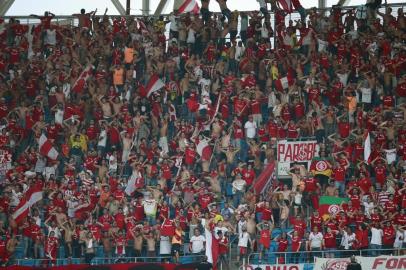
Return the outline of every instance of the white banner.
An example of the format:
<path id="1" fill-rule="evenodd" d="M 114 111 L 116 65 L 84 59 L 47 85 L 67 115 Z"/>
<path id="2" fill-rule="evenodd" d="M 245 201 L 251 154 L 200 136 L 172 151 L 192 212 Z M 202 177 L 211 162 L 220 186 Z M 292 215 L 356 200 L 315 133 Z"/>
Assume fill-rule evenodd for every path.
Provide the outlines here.
<path id="1" fill-rule="evenodd" d="M 304 264 L 285 264 L 273 265 L 269 265 L 265 264 L 257 265 L 251 264 L 253 265 L 249 265 L 245 268 L 248 270 L 254 270 L 259 268 L 263 270 L 303 270 L 304 268 Z"/>
<path id="2" fill-rule="evenodd" d="M 278 176 L 288 176 L 288 173 L 291 167 L 291 163 L 300 163 L 307 166 L 308 170 L 310 165 L 310 164 L 315 155 L 317 143 L 317 141 L 294 141 L 290 142 L 283 140 L 278 142 L 277 149 L 278 172 Z"/>
<path id="3" fill-rule="evenodd" d="M 357 256 L 356 261 L 361 264 L 362 269 L 375 270 L 403 269 L 406 269 L 406 256 L 390 256 L 368 257 L 363 257 Z M 335 259 L 323 258 L 316 258 L 316 261 L 313 270 L 345 270 L 350 262 L 350 258 L 339 258 Z"/>

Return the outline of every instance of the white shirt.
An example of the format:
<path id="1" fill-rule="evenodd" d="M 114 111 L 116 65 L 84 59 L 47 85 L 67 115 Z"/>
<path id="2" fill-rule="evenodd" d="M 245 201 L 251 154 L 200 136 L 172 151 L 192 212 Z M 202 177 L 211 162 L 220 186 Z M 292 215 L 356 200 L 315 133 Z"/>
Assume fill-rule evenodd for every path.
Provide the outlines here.
<path id="1" fill-rule="evenodd" d="M 323 237 L 323 236 L 321 232 L 317 232 L 316 234 L 313 232 L 311 232 L 309 236 L 310 244 L 312 248 L 321 248 Z"/>
<path id="2" fill-rule="evenodd" d="M 190 239 L 190 243 L 192 244 L 192 253 L 199 253 L 204 250 L 204 247 L 205 237 L 201 235 L 197 236 L 193 235 Z"/>
<path id="3" fill-rule="evenodd" d="M 251 139 L 255 138 L 256 133 L 256 129 L 257 127 L 255 122 L 247 121 L 244 126 L 244 127 L 246 131 L 246 137 Z"/>
<path id="4" fill-rule="evenodd" d="M 144 211 L 147 216 L 150 215 L 155 215 L 156 213 L 157 208 L 157 204 L 156 200 L 152 199 L 148 200 L 147 199 L 143 200 Z"/>
<path id="5" fill-rule="evenodd" d="M 45 43 L 49 45 L 56 45 L 56 30 L 54 29 L 48 29 L 47 28 L 46 33 Z"/>
<path id="6" fill-rule="evenodd" d="M 98 145 L 98 146 L 105 147 L 107 142 L 107 131 L 103 129 L 102 131 L 101 129 L 101 132 L 99 136 Z"/>
<path id="7" fill-rule="evenodd" d="M 249 236 L 248 232 L 244 232 L 240 234 L 239 235 L 238 246 L 241 247 L 247 247 L 248 245 Z"/>
<path id="8" fill-rule="evenodd" d="M 397 156 L 396 154 L 397 150 L 395 149 L 384 149 L 384 150 L 386 154 L 386 159 L 388 164 L 390 164 L 396 161 L 396 156 Z"/>
<path id="9" fill-rule="evenodd" d="M 64 110 L 58 109 L 57 110 L 55 113 L 55 123 L 62 125 L 63 123 L 64 114 Z"/>
<path id="10" fill-rule="evenodd" d="M 219 231 L 220 231 L 224 234 L 223 235 L 227 232 L 228 232 L 228 229 L 225 227 L 217 227 L 217 225 L 214 229 L 215 235 L 217 236 Z"/>
<path id="11" fill-rule="evenodd" d="M 370 243 L 373 244 L 378 245 L 382 245 L 382 239 L 383 233 L 382 229 L 378 229 L 373 227 L 371 229 L 371 238 Z"/>
<path id="12" fill-rule="evenodd" d="M 176 16 L 172 15 L 169 16 L 170 24 L 170 30 L 175 31 L 175 32 L 178 31 L 178 27 L 176 19 Z"/>
<path id="13" fill-rule="evenodd" d="M 372 97 L 372 93 L 371 88 L 361 88 L 362 98 L 362 102 L 365 103 L 371 103 Z"/>
<path id="14" fill-rule="evenodd" d="M 347 250 L 352 246 L 352 244 L 355 239 L 355 235 L 353 232 L 350 236 L 345 230 L 342 236 L 341 242 L 341 246 L 345 247 L 343 248 Z"/>
<path id="15" fill-rule="evenodd" d="M 375 206 L 373 202 L 371 201 L 372 202 L 367 203 L 369 202 L 365 202 L 363 203 L 365 210 L 365 215 L 368 217 L 370 217 L 371 211 Z"/>
<path id="16" fill-rule="evenodd" d="M 233 189 L 235 189 L 235 191 L 243 191 L 246 184 L 246 181 L 242 179 L 237 179 L 233 181 L 232 184 Z"/>
<path id="17" fill-rule="evenodd" d="M 187 41 L 187 43 L 195 43 L 195 33 L 196 33 L 191 27 L 188 32 Z"/>
<path id="18" fill-rule="evenodd" d="M 171 254 L 171 245 L 169 236 L 160 236 L 160 246 L 159 244 L 160 250 L 160 255 L 164 255 Z"/>
<path id="19" fill-rule="evenodd" d="M 245 47 L 241 46 L 241 47 L 238 46 L 236 47 L 235 60 L 240 61 L 242 57 L 243 56 L 245 51 Z"/>

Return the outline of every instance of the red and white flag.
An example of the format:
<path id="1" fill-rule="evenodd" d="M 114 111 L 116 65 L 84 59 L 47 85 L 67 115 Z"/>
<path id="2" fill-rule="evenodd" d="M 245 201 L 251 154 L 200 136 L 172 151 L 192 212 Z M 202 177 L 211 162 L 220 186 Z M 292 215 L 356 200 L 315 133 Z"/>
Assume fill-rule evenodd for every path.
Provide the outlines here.
<path id="1" fill-rule="evenodd" d="M 204 139 L 203 139 L 201 140 L 200 140 L 196 147 L 196 150 L 197 152 L 200 156 L 203 161 L 209 161 L 211 157 L 212 153 L 212 150 L 209 144 L 208 145 L 208 140 Z"/>
<path id="2" fill-rule="evenodd" d="M 200 10 L 199 6 L 196 1 L 197 0 L 183 0 L 183 4 L 178 8 L 178 14 L 190 13 L 197 14 L 201 11 Z"/>
<path id="3" fill-rule="evenodd" d="M 283 90 L 288 88 L 294 84 L 294 79 L 290 76 L 288 74 L 288 76 L 280 78 L 280 79 L 275 80 L 275 82 L 274 82 L 276 90 L 280 91 L 282 92 Z"/>
<path id="4" fill-rule="evenodd" d="M 293 11 L 293 7 L 292 0 L 278 0 L 280 6 L 282 10 L 283 10 L 290 13 L 291 12 Z"/>
<path id="5" fill-rule="evenodd" d="M 139 188 L 142 181 L 142 176 L 140 172 L 138 171 L 133 171 L 132 176 L 131 174 L 129 181 L 128 179 L 127 185 L 125 189 L 125 193 L 129 196 L 131 196 L 137 188 Z"/>
<path id="6" fill-rule="evenodd" d="M 72 91 L 78 93 L 83 91 L 85 84 L 87 80 L 90 76 L 92 73 L 92 65 L 88 65 L 82 72 L 72 87 Z"/>
<path id="7" fill-rule="evenodd" d="M 39 149 L 41 154 L 53 160 L 56 160 L 58 157 L 58 153 L 56 149 L 53 146 L 50 140 L 46 139 L 48 138 L 43 134 L 42 134 L 39 139 Z"/>
<path id="8" fill-rule="evenodd" d="M 369 164 L 370 160 L 371 150 L 371 144 L 370 135 L 368 131 L 364 137 L 364 159 L 367 164 Z"/>
<path id="9" fill-rule="evenodd" d="M 137 20 L 139 28 L 138 29 L 142 32 L 140 33 L 144 34 L 149 32 L 145 24 L 142 20 Z"/>
<path id="10" fill-rule="evenodd" d="M 15 220 L 18 225 L 20 223 L 28 216 L 29 210 L 34 204 L 41 200 L 42 200 L 42 190 L 37 186 L 32 186 L 34 187 L 30 187 L 20 200 L 20 202 L 16 208 L 14 213 L 12 215 L 13 219 Z"/>
<path id="11" fill-rule="evenodd" d="M 146 87 L 140 86 L 139 94 L 143 97 L 148 97 L 153 93 L 159 90 L 164 87 L 165 87 L 165 85 L 162 81 L 158 76 L 159 75 L 153 74 L 155 75 L 152 75 Z"/>
<path id="12" fill-rule="evenodd" d="M 206 240 L 205 251 L 207 258 L 207 262 L 211 263 L 213 266 L 213 270 L 217 270 L 217 264 L 219 252 L 219 241 L 214 234 L 214 233 L 207 228 L 205 228 L 205 236 Z"/>

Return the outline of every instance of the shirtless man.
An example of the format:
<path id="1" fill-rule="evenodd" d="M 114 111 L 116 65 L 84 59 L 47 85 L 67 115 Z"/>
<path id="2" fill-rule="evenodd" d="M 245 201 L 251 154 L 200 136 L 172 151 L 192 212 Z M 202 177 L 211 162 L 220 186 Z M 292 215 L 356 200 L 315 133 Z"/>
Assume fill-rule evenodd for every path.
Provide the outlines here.
<path id="1" fill-rule="evenodd" d="M 295 191 L 296 191 L 298 186 L 299 187 L 302 192 L 304 189 L 304 183 L 301 179 L 301 178 L 306 176 L 307 175 L 307 171 L 305 167 L 302 165 L 296 164 L 289 170 L 288 174 L 291 175 L 292 179 L 292 190 Z"/>
<path id="2" fill-rule="evenodd" d="M 136 226 L 133 231 L 131 231 L 134 241 L 133 245 L 134 249 L 134 253 L 135 257 L 141 257 L 142 255 L 141 250 L 142 252 L 143 241 L 144 239 L 140 230 L 140 226 Z"/>
<path id="3" fill-rule="evenodd" d="M 103 114 L 103 118 L 106 120 L 110 120 L 113 116 L 111 105 L 110 103 L 105 96 L 101 96 L 98 98 L 98 102 L 101 107 Z"/>
<path id="4" fill-rule="evenodd" d="M 156 184 L 158 185 L 155 187 L 149 186 L 148 185 L 146 189 L 152 193 L 152 197 L 157 201 L 159 202 L 163 196 L 163 194 L 162 190 L 163 190 L 160 184 Z"/>
<path id="5" fill-rule="evenodd" d="M 108 232 L 106 231 L 102 233 L 104 234 L 103 235 L 101 240 L 103 248 L 104 253 L 104 257 L 106 257 L 108 258 L 112 256 L 112 246 L 111 239 Z"/>
<path id="6" fill-rule="evenodd" d="M 239 152 L 240 148 L 234 148 L 231 146 L 227 147 L 229 148 L 224 148 L 220 150 L 226 155 L 227 160 L 227 164 L 233 164 L 235 159 L 236 154 Z"/>
<path id="7" fill-rule="evenodd" d="M 156 255 L 156 248 L 157 234 L 156 236 L 152 230 L 150 231 L 149 231 L 147 235 L 144 235 L 143 233 L 143 238 L 146 242 L 147 246 L 147 257 L 155 257 Z"/>
<path id="8" fill-rule="evenodd" d="M 216 118 L 212 124 L 212 138 L 219 138 L 223 129 L 225 122 L 224 121 L 217 118 Z"/>
<path id="9" fill-rule="evenodd" d="M 120 135 L 121 135 L 123 149 L 122 154 L 122 161 L 123 163 L 127 162 L 128 159 L 130 154 L 131 149 L 133 145 L 133 141 L 131 135 L 125 131 L 122 131 Z"/>

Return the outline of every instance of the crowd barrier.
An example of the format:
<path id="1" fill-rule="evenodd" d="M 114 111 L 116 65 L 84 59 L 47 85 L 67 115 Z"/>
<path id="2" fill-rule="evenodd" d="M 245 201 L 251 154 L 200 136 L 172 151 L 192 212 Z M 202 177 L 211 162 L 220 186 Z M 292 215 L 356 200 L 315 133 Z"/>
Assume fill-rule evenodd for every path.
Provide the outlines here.
<path id="1" fill-rule="evenodd" d="M 96 257 L 91 260 L 92 265 L 118 264 L 144 263 L 163 263 L 167 264 L 172 262 L 172 256 L 139 257 L 125 257 L 121 256 L 119 257 Z M 84 258 L 67 258 L 63 259 L 58 259 L 51 261 L 48 259 L 15 259 L 13 262 L 14 265 L 23 266 L 32 266 L 39 267 L 48 265 L 52 264 L 56 266 L 78 265 L 86 263 L 85 262 Z M 182 264 L 186 264 L 197 263 L 202 261 L 204 257 L 203 255 L 185 255 L 180 257 L 179 262 Z"/>

